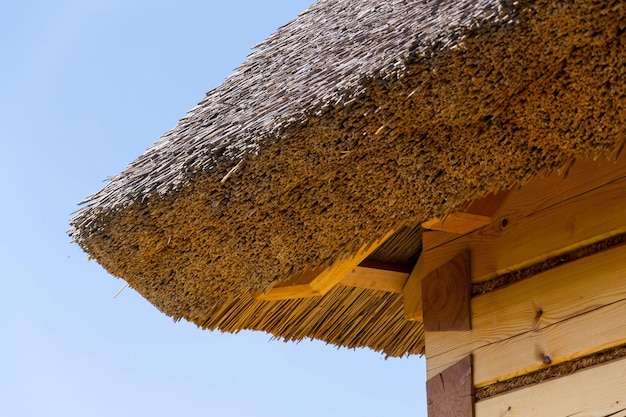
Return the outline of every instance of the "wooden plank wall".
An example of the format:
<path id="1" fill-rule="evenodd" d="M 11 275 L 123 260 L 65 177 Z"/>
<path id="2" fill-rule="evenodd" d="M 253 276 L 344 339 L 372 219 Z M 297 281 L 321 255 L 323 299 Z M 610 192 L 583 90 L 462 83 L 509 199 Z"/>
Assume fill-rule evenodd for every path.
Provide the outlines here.
<path id="1" fill-rule="evenodd" d="M 510 393 L 475 403 L 475 417 L 505 417 L 512 416 L 555 417 L 578 416 L 597 417 L 626 415 L 626 358 L 600 366 L 586 369 L 562 379 L 556 379 L 517 390 Z"/>
<path id="2" fill-rule="evenodd" d="M 511 285 L 471 299 L 472 329 L 467 332 L 426 332 L 427 377 L 432 377 L 471 353 L 474 361 L 474 385 L 479 387 L 510 378 L 618 345 L 626 344 L 626 246 L 620 246 L 558 267 Z"/>
<path id="3" fill-rule="evenodd" d="M 479 388 L 599 352 L 612 347 L 626 345 L 626 244 L 621 244 L 577 259 L 471 299 L 471 329 L 464 331 L 426 331 L 427 372 L 429 380 L 441 379 L 442 373 L 471 355 L 473 387 Z M 436 231 L 424 233 L 423 276 L 428 276 L 462 253 L 470 253 L 470 274 L 472 283 L 479 283 L 509 272 L 521 269 L 626 232 L 626 161 L 624 157 L 619 163 L 597 167 L 590 161 L 579 162 L 566 181 L 555 176 L 529 183 L 519 191 L 510 194 L 489 225 L 464 235 Z M 474 413 L 475 417 L 530 416 L 563 416 L 578 415 L 593 416 L 626 415 L 626 359 L 619 359 L 562 377 L 475 402 Z"/>

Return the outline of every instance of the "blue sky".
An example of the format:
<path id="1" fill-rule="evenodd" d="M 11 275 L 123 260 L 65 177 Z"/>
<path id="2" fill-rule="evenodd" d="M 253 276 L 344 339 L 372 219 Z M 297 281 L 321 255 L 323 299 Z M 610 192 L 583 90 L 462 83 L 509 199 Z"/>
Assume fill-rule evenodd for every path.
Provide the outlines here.
<path id="1" fill-rule="evenodd" d="M 369 350 L 338 349 L 313 340 L 297 344 L 271 341 L 267 334 L 246 332 L 234 335 L 203 331 L 186 322 L 174 323 L 129 288 L 113 299 L 124 283 L 105 272 L 70 241 L 66 233 L 71 213 L 81 199 L 101 188 L 104 180 L 120 171 L 170 128 L 205 95 L 244 61 L 251 48 L 307 7 L 309 1 L 119 1 L 5 1 L 0 7 L 0 176 L 2 183 L 0 211 L 0 282 L 2 289 L 0 336 L 0 416 L 169 416 L 176 415 L 259 416 L 418 416 L 426 414 L 424 361 L 420 358 L 387 359 Z"/>

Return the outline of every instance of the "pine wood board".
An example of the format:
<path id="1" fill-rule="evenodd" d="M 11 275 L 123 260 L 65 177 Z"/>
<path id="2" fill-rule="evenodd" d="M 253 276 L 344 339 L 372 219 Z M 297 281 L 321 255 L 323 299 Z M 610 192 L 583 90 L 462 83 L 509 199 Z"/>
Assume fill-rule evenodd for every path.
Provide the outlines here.
<path id="1" fill-rule="evenodd" d="M 474 396 L 472 384 L 472 365 L 471 356 L 467 356 L 452 366 L 443 371 L 433 378 L 429 379 L 426 383 L 428 407 L 428 417 L 472 417 L 473 412 Z"/>
<path id="2" fill-rule="evenodd" d="M 491 215 L 501 217 L 502 212 L 519 212 L 519 216 L 530 215 L 566 200 L 602 186 L 615 180 L 626 176 L 626 155 L 622 155 L 620 159 L 614 162 L 605 161 L 601 164 L 591 160 L 584 160 L 576 161 L 570 168 L 564 180 L 562 173 L 556 172 L 547 177 L 534 179 L 518 189 L 506 194 L 506 199 L 497 204 L 502 205 Z M 424 231 L 424 250 L 430 250 L 446 243 L 460 238 L 459 234 L 443 231 Z M 479 203 L 485 199 L 477 200 Z"/>
<path id="3" fill-rule="evenodd" d="M 477 387 L 486 385 L 511 378 L 544 368 L 550 364 L 557 364 L 578 358 L 610 348 L 626 344 L 626 300 L 616 303 L 559 323 L 535 332 L 531 332 L 497 343 L 478 348 L 473 354 L 475 366 L 475 383 Z"/>
<path id="4" fill-rule="evenodd" d="M 504 211 L 500 220 L 487 227 L 424 252 L 425 272 L 427 274 L 440 267 L 460 252 L 468 250 L 472 252 L 472 282 L 479 282 L 492 278 L 497 275 L 516 270 L 626 231 L 626 178 L 620 178 L 600 187 L 526 216 L 526 209 L 521 206 Z M 425 233 L 424 240 L 426 246 L 429 238 Z"/>
<path id="5" fill-rule="evenodd" d="M 421 282 L 424 276 L 423 254 L 421 255 L 418 260 L 409 277 L 403 290 L 404 310 L 405 319 L 412 321 L 423 321 L 422 285 Z"/>
<path id="6" fill-rule="evenodd" d="M 552 364 L 575 358 L 626 342 L 626 244 L 577 260 L 492 292 L 473 298 L 471 302 L 472 318 L 472 329 L 468 332 L 426 332 L 427 373 L 431 377 L 470 353 L 474 354 L 474 385 L 482 386 L 545 367 L 544 356 L 549 356 Z"/>
<path id="7" fill-rule="evenodd" d="M 401 270 L 393 270 L 383 265 L 377 266 L 363 265 L 359 265 L 342 278 L 339 284 L 344 286 L 382 291 L 401 294 L 409 277 L 409 272 Z"/>
<path id="8" fill-rule="evenodd" d="M 564 417 L 568 416 L 601 417 L 616 415 L 624 415 L 626 408 L 626 358 L 582 370 L 569 376 L 555 379 L 480 401 L 475 404 L 475 417 Z"/>
<path id="9" fill-rule="evenodd" d="M 340 283 L 343 278 L 352 271 L 375 250 L 389 238 L 394 234 L 395 230 L 387 233 L 377 242 L 364 246 L 353 256 L 347 259 L 337 261 L 330 268 L 324 269 L 319 269 L 306 271 L 301 275 L 292 280 L 278 283 L 266 291 L 254 294 L 255 298 L 267 301 L 273 301 L 321 296 L 325 294 L 336 285 Z"/>
<path id="10" fill-rule="evenodd" d="M 470 261 L 469 253 L 463 252 L 441 267 L 427 275 L 422 281 L 423 322 L 425 331 L 439 332 L 457 330 L 468 331 L 471 326 L 470 304 L 471 288 L 469 271 Z"/>
<path id="11" fill-rule="evenodd" d="M 434 218 L 422 223 L 422 227 L 426 229 L 443 231 L 455 234 L 465 234 L 485 226 L 492 222 L 492 217 L 472 213 L 462 212 L 453 212 L 444 219 L 438 218 Z"/>
<path id="12" fill-rule="evenodd" d="M 466 234 L 485 226 L 492 222 L 506 200 L 513 190 L 508 188 L 507 190 L 491 193 L 484 197 L 474 201 L 465 209 L 454 212 L 443 218 L 434 218 L 422 223 L 424 229 L 436 230 L 456 234 Z"/>

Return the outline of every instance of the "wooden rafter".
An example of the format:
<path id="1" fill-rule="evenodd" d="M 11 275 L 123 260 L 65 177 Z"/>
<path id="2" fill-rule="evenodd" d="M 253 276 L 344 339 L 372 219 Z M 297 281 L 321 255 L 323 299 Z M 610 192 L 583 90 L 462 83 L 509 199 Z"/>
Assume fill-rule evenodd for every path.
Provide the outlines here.
<path id="1" fill-rule="evenodd" d="M 392 231 L 383 236 L 383 238 L 373 244 L 362 247 L 355 255 L 348 259 L 338 261 L 329 268 L 306 271 L 293 279 L 279 283 L 265 292 L 254 294 L 256 299 L 271 301 L 302 298 L 318 296 L 323 296 L 332 288 L 340 283 L 344 277 L 353 272 L 361 262 L 390 237 L 394 233 Z"/>
<path id="2" fill-rule="evenodd" d="M 529 202 L 533 200 L 533 193 L 523 193 L 528 198 L 525 203 L 506 207 L 501 218 L 490 226 L 434 247 L 430 235 L 425 234 L 423 238 L 425 249 L 425 268 L 427 274 L 445 264 L 460 251 L 467 250 L 480 254 L 471 263 L 473 281 L 483 281 L 504 273 L 525 267 L 610 237 L 626 231 L 626 177 L 609 182 L 597 188 L 558 202 L 536 211 L 530 206 L 531 212 L 527 212 Z"/>
<path id="3" fill-rule="evenodd" d="M 491 223 L 506 200 L 511 193 L 513 188 L 495 193 L 491 193 L 484 197 L 473 202 L 464 210 L 454 212 L 443 218 L 435 218 L 422 223 L 422 227 L 429 230 L 435 230 L 458 234 L 466 234 L 485 226 Z"/>
<path id="4" fill-rule="evenodd" d="M 405 267 L 400 267 L 396 265 L 370 262 L 364 261 L 342 278 L 339 284 L 344 286 L 382 291 L 394 293 L 402 293 L 410 273 Z"/>

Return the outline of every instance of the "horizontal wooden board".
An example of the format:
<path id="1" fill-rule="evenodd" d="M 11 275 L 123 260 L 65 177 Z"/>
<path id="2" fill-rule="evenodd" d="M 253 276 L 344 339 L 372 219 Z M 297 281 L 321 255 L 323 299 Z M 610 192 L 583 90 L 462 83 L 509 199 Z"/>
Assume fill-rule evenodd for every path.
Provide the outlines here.
<path id="1" fill-rule="evenodd" d="M 484 386 L 541 369 L 551 364 L 557 364 L 601 351 L 608 348 L 626 344 L 626 300 L 589 312 L 538 331 L 529 333 L 494 344 L 484 346 L 474 351 L 475 365 L 475 386 Z"/>
<path id="2" fill-rule="evenodd" d="M 435 218 L 422 223 L 421 226 L 425 229 L 442 231 L 457 234 L 465 234 L 485 226 L 491 223 L 493 219 L 491 217 L 463 212 L 456 212 L 449 214 L 445 219 Z"/>
<path id="3" fill-rule="evenodd" d="M 471 286 L 469 272 L 470 258 L 469 253 L 461 253 L 445 265 L 425 277 L 422 282 L 423 323 L 425 331 L 441 332 L 445 331 L 460 330 L 465 331 L 470 329 L 470 306 Z"/>
<path id="4" fill-rule="evenodd" d="M 626 359 L 621 359 L 598 366 L 586 369 L 565 377 L 555 379 L 498 396 L 480 401 L 475 404 L 475 417 L 564 417 L 568 416 L 601 417 L 617 415 L 623 415 L 626 408 Z"/>
<path id="5" fill-rule="evenodd" d="M 566 200 L 602 186 L 620 178 L 626 177 L 626 152 L 620 159 L 614 162 L 604 161 L 600 164 L 590 160 L 580 160 L 573 165 L 564 180 L 562 173 L 555 172 L 550 176 L 543 178 L 536 178 L 518 189 L 506 194 L 506 198 L 493 216 L 500 217 L 502 212 L 516 212 L 520 215 L 530 215 Z M 428 250 L 459 238 L 458 234 L 440 231 L 424 231 L 424 249 Z M 490 201 L 482 199 L 477 202 Z"/>
<path id="6" fill-rule="evenodd" d="M 524 267 L 626 231 L 626 178 L 621 178 L 593 190 L 554 205 L 529 215 L 522 206 L 503 211 L 499 220 L 492 225 L 424 252 L 425 272 L 427 274 L 440 267 L 461 251 L 472 251 L 472 281 L 477 282 Z M 428 245 L 429 234 L 424 234 L 424 244 Z"/>
<path id="7" fill-rule="evenodd" d="M 359 265 L 342 278 L 339 284 L 344 286 L 375 290 L 396 293 L 402 293 L 405 285 L 409 276 L 409 272 L 405 270 L 393 269 L 389 268 L 384 265 Z"/>
<path id="8" fill-rule="evenodd" d="M 472 417 L 473 413 L 474 398 L 472 384 L 472 369 L 471 356 L 468 356 L 436 376 L 426 381 L 426 386 L 428 402 L 428 417 Z"/>
<path id="9" fill-rule="evenodd" d="M 434 230 L 457 234 L 465 234 L 474 231 L 491 223 L 510 194 L 512 193 L 513 189 L 491 193 L 484 197 L 473 202 L 465 209 L 451 213 L 447 217 L 431 219 L 421 224 L 424 229 Z"/>
<path id="10" fill-rule="evenodd" d="M 465 332 L 426 332 L 426 349 L 428 376 L 433 376 L 470 353 L 474 354 L 474 385 L 481 386 L 544 367 L 544 356 L 549 356 L 553 364 L 622 343 L 626 341 L 626 246 L 620 246 L 569 263 L 492 292 L 473 298 L 471 302 L 472 318 L 472 330 Z"/>

